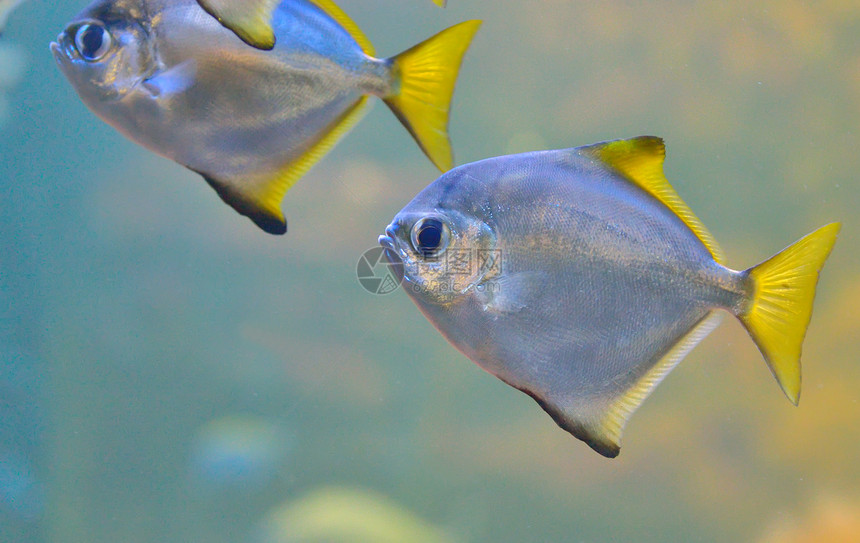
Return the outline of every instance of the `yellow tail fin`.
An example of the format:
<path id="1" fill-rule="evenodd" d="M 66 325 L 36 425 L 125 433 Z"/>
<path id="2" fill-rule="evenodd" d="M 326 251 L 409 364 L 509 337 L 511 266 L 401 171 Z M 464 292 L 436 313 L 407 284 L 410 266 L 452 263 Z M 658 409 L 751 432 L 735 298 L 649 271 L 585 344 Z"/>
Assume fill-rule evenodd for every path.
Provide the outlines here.
<path id="1" fill-rule="evenodd" d="M 447 129 L 450 105 L 458 72 L 465 52 L 482 21 L 472 20 L 451 27 L 423 42 L 396 56 L 392 60 L 397 92 L 383 99 L 410 132 L 426 155 L 442 172 L 452 168 L 453 158 Z"/>
<path id="2" fill-rule="evenodd" d="M 841 225 L 837 223 L 831 223 L 816 230 L 761 264 L 747 270 L 748 275 L 752 280 L 753 296 L 750 305 L 738 316 L 751 335 L 787 397 L 793 404 L 798 405 L 801 381 L 800 357 L 802 345 L 810 319 L 819 273 L 834 244 Z"/>

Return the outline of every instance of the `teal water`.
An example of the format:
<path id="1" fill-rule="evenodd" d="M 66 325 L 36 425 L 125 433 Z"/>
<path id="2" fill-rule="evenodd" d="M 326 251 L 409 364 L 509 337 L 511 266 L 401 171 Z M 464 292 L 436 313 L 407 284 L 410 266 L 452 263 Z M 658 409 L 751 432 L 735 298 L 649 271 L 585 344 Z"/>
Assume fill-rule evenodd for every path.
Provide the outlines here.
<path id="1" fill-rule="evenodd" d="M 812 323 L 804 347 L 804 388 L 798 409 L 787 403 L 742 327 L 727 318 L 665 381 L 630 421 L 618 459 L 604 459 L 561 430 L 527 397 L 484 373 L 444 341 L 401 291 L 374 297 L 356 279 L 356 262 L 398 210 L 438 174 L 381 103 L 288 194 L 283 207 L 291 228 L 286 237 L 269 237 L 224 205 L 198 176 L 129 142 L 88 111 L 54 65 L 47 46 L 84 2 L 31 0 L 14 13 L 0 45 L 25 63 L 20 81 L 0 77 L 0 91 L 7 104 L 0 131 L 0 541 L 31 542 L 460 541 L 846 542 L 860 532 L 860 338 L 860 243 L 856 221 L 860 195 L 860 6 L 852 2 L 607 3 L 452 0 L 444 11 L 426 1 L 340 1 L 383 55 L 394 54 L 447 26 L 472 17 L 486 21 L 464 61 L 450 127 L 458 163 L 516 151 L 573 146 L 643 134 L 660 135 L 667 143 L 667 177 L 722 245 L 730 267 L 751 266 L 827 221 L 843 220 L 843 231 L 821 277 Z"/>

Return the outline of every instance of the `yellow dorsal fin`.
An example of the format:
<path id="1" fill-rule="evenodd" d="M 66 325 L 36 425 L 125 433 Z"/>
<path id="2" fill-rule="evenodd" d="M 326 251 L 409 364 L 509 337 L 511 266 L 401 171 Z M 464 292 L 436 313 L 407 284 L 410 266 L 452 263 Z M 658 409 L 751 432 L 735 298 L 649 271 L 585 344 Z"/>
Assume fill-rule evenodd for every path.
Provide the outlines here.
<path id="1" fill-rule="evenodd" d="M 588 428 L 589 439 L 587 441 L 590 446 L 605 456 L 615 457 L 620 449 L 621 435 L 628 419 L 641 405 L 654 389 L 677 364 L 706 336 L 721 322 L 722 314 L 715 312 L 711 312 L 699 321 L 642 377 L 622 395 L 613 400 L 598 423 Z"/>
<path id="2" fill-rule="evenodd" d="M 318 7 L 334 20 L 355 40 L 366 55 L 371 56 L 375 56 L 375 51 L 373 46 L 370 41 L 359 28 L 353 20 L 338 6 L 332 0 L 308 0 Z"/>
<path id="3" fill-rule="evenodd" d="M 287 228 L 286 221 L 281 210 L 281 202 L 288 189 L 338 142 L 361 117 L 366 109 L 367 97 L 362 97 L 333 124 L 323 136 L 298 158 L 284 165 L 275 172 L 262 175 L 250 175 L 232 179 L 219 179 L 203 174 L 205 178 L 223 200 L 241 214 L 248 217 L 263 230 L 271 234 L 284 234 Z"/>
<path id="4" fill-rule="evenodd" d="M 272 23 L 274 10 L 281 0 L 198 0 L 198 4 L 207 12 L 214 17 L 225 27 L 232 31 L 247 44 L 262 50 L 271 50 L 275 44 L 275 37 Z"/>
<path id="5" fill-rule="evenodd" d="M 723 261 L 722 252 L 714 238 L 666 180 L 663 170 L 663 163 L 665 156 L 665 146 L 662 139 L 654 136 L 642 136 L 630 139 L 610 141 L 578 148 L 580 152 L 599 160 L 617 171 L 629 180 L 656 198 L 678 216 L 706 247 L 718 264 Z"/>

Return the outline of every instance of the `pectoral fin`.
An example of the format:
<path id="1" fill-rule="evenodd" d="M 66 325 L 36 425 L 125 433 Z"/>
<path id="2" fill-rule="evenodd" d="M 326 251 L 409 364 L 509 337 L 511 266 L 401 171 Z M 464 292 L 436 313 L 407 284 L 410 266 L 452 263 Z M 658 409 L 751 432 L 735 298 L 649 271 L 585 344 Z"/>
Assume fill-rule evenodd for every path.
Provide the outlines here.
<path id="1" fill-rule="evenodd" d="M 224 27 L 232 31 L 247 44 L 262 50 L 271 50 L 275 44 L 275 37 L 272 25 L 273 12 L 281 0 L 198 0 L 198 4 L 208 13 L 218 20 Z"/>
<path id="2" fill-rule="evenodd" d="M 197 68 L 196 61 L 192 60 L 187 60 L 173 67 L 159 73 L 143 81 L 143 85 L 149 92 L 153 98 L 158 98 L 180 93 L 191 87 L 196 82 Z"/>

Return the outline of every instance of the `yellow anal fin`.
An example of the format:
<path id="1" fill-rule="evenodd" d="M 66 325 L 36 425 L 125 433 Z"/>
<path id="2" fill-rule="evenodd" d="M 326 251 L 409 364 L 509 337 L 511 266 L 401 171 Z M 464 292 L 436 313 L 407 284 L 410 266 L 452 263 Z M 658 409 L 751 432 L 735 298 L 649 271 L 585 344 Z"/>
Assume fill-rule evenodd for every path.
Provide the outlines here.
<path id="1" fill-rule="evenodd" d="M 442 171 L 446 171 L 453 166 L 453 156 L 448 131 L 449 111 L 457 76 L 465 53 L 482 21 L 470 20 L 451 27 L 391 59 L 395 81 L 395 93 L 383 99 L 410 132 L 429 159 Z"/>
<path id="2" fill-rule="evenodd" d="M 746 271 L 752 282 L 752 297 L 745 310 L 738 315 L 762 353 L 771 371 L 789 400 L 797 406 L 801 385 L 801 348 L 811 316 L 816 286 L 820 271 L 834 244 L 841 227 L 840 223 L 830 223 L 809 234 L 766 261 Z"/>
<path id="3" fill-rule="evenodd" d="M 250 191 L 244 190 L 242 186 L 229 180 L 224 180 L 210 176 L 202 172 L 198 172 L 216 192 L 223 201 L 232 207 L 239 213 L 249 218 L 260 228 L 269 234 L 278 235 L 286 234 L 287 228 L 287 222 L 279 207 L 272 208 L 257 198 Z"/>
<path id="4" fill-rule="evenodd" d="M 375 56 L 374 48 L 370 41 L 351 18 L 338 6 L 332 0 L 308 0 L 318 7 L 341 26 L 356 42 L 365 54 L 369 56 Z"/>
<path id="5" fill-rule="evenodd" d="M 207 12 L 214 17 L 225 27 L 232 31 L 247 44 L 262 50 L 271 50 L 275 44 L 275 37 L 272 23 L 274 10 L 281 0 L 198 0 L 198 4 Z"/>
<path id="6" fill-rule="evenodd" d="M 445 7 L 447 2 L 446 0 L 433 0 L 433 1 L 436 5 L 441 7 Z"/>
<path id="7" fill-rule="evenodd" d="M 662 139 L 654 136 L 642 136 L 631 139 L 611 141 L 577 148 L 580 152 L 600 161 L 609 166 L 654 197 L 675 213 L 708 249 L 715 261 L 722 264 L 723 258 L 721 250 L 713 237 L 666 180 L 663 169 L 665 154 L 665 146 Z"/>
<path id="8" fill-rule="evenodd" d="M 218 179 L 199 171 L 223 200 L 241 214 L 250 218 L 255 224 L 268 233 L 277 235 L 284 234 L 287 229 L 286 221 L 280 208 L 284 196 L 291 186 L 325 155 L 361 117 L 366 109 L 367 97 L 361 97 L 355 104 L 335 121 L 319 140 L 298 158 L 286 164 L 273 174 L 263 175 L 250 175 L 236 179 Z"/>
<path id="9" fill-rule="evenodd" d="M 605 456 L 614 457 L 619 453 L 622 433 L 628 419 L 643 403 L 656 387 L 687 354 L 722 321 L 722 314 L 712 311 L 692 326 L 654 366 L 627 391 L 612 401 L 602 418 L 595 424 L 588 428 L 589 437 L 587 441 L 590 446 Z"/>
<path id="10" fill-rule="evenodd" d="M 575 403 L 548 400 L 520 386 L 512 385 L 531 396 L 553 419 L 559 426 L 587 444 L 594 450 L 605 457 L 614 458 L 619 454 L 622 433 L 628 419 L 641 405 L 654 389 L 689 352 L 721 322 L 722 315 L 715 311 L 711 311 L 691 326 L 647 372 L 622 390 L 614 393 L 606 400 L 593 398 Z"/>

